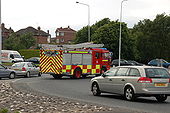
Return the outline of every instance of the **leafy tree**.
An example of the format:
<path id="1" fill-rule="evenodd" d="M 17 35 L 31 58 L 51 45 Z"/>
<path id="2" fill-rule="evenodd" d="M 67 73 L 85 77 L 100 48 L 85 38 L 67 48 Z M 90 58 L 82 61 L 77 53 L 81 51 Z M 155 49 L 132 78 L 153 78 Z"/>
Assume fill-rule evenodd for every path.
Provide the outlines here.
<path id="1" fill-rule="evenodd" d="M 96 43 L 102 43 L 104 44 L 106 48 L 113 52 L 113 59 L 114 59 L 118 58 L 119 42 L 119 34 L 120 28 L 119 30 L 120 23 L 117 21 L 113 21 L 108 24 L 106 24 L 98 29 L 92 36 L 92 41 Z M 121 58 L 126 59 L 132 59 L 134 58 L 133 51 L 133 41 L 129 36 L 129 32 L 126 24 L 124 23 L 122 23 L 122 41 L 121 45 L 122 43 L 121 50 Z"/>
<path id="2" fill-rule="evenodd" d="M 148 19 L 141 21 L 136 25 L 134 27 L 132 35 L 136 37 L 136 47 L 138 51 L 140 57 L 138 58 L 143 62 L 147 62 L 152 59 L 157 58 L 163 58 L 167 60 L 170 60 L 170 53 L 169 55 L 170 48 L 170 44 L 169 46 L 170 40 L 170 16 L 168 16 L 164 14 L 159 14 L 161 15 L 157 15 L 155 19 L 152 21 Z"/>
<path id="3" fill-rule="evenodd" d="M 75 43 L 79 43 L 88 42 L 88 26 L 87 26 L 85 27 L 84 27 L 77 32 L 76 37 L 74 41 Z M 90 27 L 90 34 L 91 36 L 96 32 L 94 31 L 98 31 L 96 30 L 106 24 L 110 23 L 110 19 L 109 18 L 105 18 L 101 20 L 102 21 L 97 22 L 93 25 Z"/>
<path id="4" fill-rule="evenodd" d="M 16 50 L 25 49 L 29 49 L 30 47 L 35 45 L 35 39 L 32 34 L 28 33 L 28 34 L 21 35 L 19 36 L 14 33 L 15 34 L 12 34 L 9 38 L 5 40 L 4 44 L 4 48 L 8 50 Z"/>

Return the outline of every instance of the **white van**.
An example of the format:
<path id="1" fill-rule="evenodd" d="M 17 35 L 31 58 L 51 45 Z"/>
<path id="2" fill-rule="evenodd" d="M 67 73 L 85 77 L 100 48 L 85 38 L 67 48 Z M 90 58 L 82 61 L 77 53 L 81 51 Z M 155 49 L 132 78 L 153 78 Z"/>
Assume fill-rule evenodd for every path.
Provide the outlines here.
<path id="1" fill-rule="evenodd" d="M 1 54 L 2 52 L 1 57 L 2 58 L 1 61 L 4 62 L 11 62 L 15 63 L 16 62 L 21 62 L 25 60 L 23 58 L 18 51 L 8 50 L 1 50 Z"/>

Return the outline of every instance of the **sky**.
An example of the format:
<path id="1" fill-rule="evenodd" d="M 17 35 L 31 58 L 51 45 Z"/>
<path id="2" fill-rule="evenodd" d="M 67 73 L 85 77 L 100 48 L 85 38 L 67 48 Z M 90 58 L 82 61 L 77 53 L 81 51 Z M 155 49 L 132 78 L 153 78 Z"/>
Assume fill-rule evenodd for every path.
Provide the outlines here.
<path id="1" fill-rule="evenodd" d="M 90 25 L 92 25 L 104 18 L 109 18 L 113 21 L 119 19 L 120 17 L 120 11 L 121 1 L 123 0 L 1 0 L 1 19 L 2 23 L 5 23 L 5 27 L 8 28 L 10 27 L 15 31 L 31 26 L 35 28 L 41 27 L 41 30 L 45 31 L 49 30 L 53 38 L 55 35 L 55 31 L 57 28 L 64 27 L 62 28 L 67 27 L 69 26 L 76 31 L 87 25 L 88 25 L 88 7 L 84 5 L 78 4 L 76 4 L 76 1 L 87 4 L 90 6 Z M 170 15 L 170 0 L 130 0 L 123 2 L 122 13 L 122 21 L 126 23 L 129 28 L 131 28 L 141 20 L 145 19 L 149 19 L 153 20 L 156 16 L 157 14 L 161 14 L 164 13 L 168 15 Z"/>

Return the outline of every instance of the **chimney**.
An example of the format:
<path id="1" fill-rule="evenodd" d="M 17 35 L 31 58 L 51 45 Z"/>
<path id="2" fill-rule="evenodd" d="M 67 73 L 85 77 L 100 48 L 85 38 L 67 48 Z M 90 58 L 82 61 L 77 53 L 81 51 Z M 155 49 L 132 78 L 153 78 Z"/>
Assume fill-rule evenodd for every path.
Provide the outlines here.
<path id="1" fill-rule="evenodd" d="M 47 30 L 48 35 L 49 34 L 49 30 Z"/>
<path id="2" fill-rule="evenodd" d="M 70 26 L 68 26 L 68 29 L 70 29 Z"/>
<path id="3" fill-rule="evenodd" d="M 5 28 L 5 24 L 3 22 L 1 25 L 2 30 L 3 29 Z"/>
<path id="4" fill-rule="evenodd" d="M 40 31 L 41 30 L 40 25 L 37 29 Z"/>

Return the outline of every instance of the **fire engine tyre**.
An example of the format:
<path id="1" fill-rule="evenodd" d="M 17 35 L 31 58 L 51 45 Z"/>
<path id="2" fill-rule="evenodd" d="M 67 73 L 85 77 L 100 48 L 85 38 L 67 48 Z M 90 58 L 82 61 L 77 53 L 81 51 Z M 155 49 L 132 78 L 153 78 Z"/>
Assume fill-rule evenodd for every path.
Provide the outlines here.
<path id="1" fill-rule="evenodd" d="M 155 96 L 158 102 L 163 102 L 167 99 L 167 95 L 159 95 Z"/>
<path id="2" fill-rule="evenodd" d="M 80 68 L 76 68 L 74 71 L 73 78 L 76 78 L 77 79 L 81 77 L 82 75 L 82 70 Z"/>
<path id="3" fill-rule="evenodd" d="M 25 76 L 27 78 L 31 77 L 30 76 L 30 72 L 27 72 Z"/>
<path id="4" fill-rule="evenodd" d="M 38 74 L 39 78 L 42 74 L 40 71 Z"/>
<path id="5" fill-rule="evenodd" d="M 56 74 L 52 74 L 52 76 L 56 79 L 61 79 L 62 77 L 62 75 Z"/>

